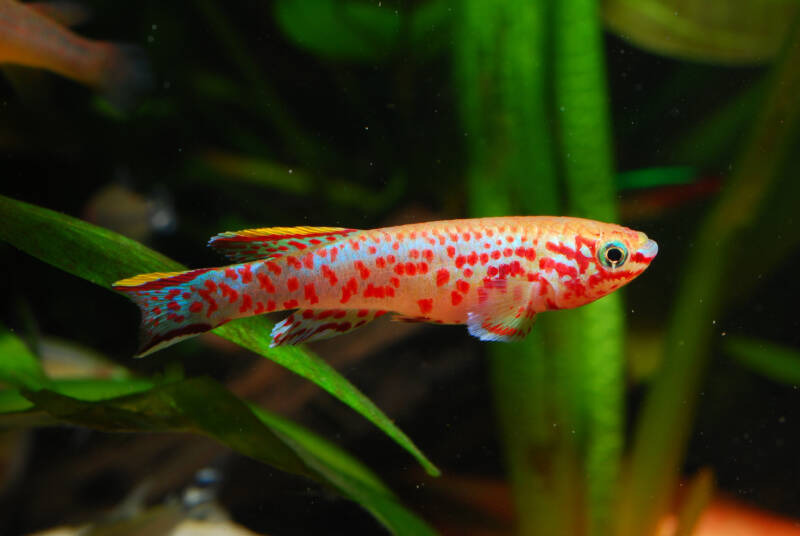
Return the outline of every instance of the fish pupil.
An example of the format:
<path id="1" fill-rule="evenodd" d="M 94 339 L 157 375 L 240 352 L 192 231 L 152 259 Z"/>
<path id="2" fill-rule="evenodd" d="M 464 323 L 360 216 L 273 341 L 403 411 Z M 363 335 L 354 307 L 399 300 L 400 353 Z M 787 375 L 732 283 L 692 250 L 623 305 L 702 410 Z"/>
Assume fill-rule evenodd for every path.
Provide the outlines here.
<path id="1" fill-rule="evenodd" d="M 623 252 L 619 248 L 615 247 L 612 247 L 607 250 L 606 255 L 607 260 L 613 265 L 618 264 L 622 260 L 623 256 Z"/>

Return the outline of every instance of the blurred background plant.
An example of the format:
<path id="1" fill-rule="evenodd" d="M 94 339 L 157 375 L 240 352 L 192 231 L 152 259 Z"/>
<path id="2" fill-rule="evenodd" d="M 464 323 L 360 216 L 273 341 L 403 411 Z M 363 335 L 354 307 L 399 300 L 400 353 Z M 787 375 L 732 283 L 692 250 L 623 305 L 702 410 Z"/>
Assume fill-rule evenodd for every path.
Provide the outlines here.
<path id="1" fill-rule="evenodd" d="M 777 515 L 800 518 L 797 471 L 800 360 L 796 309 L 798 244 L 800 77 L 799 5 L 793 0 L 699 2 L 688 0 L 446 1 L 282 0 L 235 6 L 203 0 L 191 3 L 84 3 L 76 33 L 96 39 L 139 43 L 152 64 L 156 85 L 133 106 L 52 75 L 13 66 L 0 83 L 0 236 L 4 267 L 0 380 L 4 496 L 0 513 L 0 532 L 10 534 L 96 519 L 147 480 L 146 504 L 157 504 L 181 490 L 203 466 L 215 466 L 223 475 L 216 500 L 238 521 L 261 533 L 370 532 L 381 524 L 396 533 L 596 535 L 729 534 L 733 525 L 753 534 L 794 534 L 798 529 Z M 381 324 L 308 350 L 272 351 L 264 346 L 269 320 L 233 323 L 215 335 L 179 345 L 146 360 L 132 362 L 137 312 L 125 300 L 99 287 L 139 271 L 220 264 L 201 244 L 218 231 L 269 225 L 344 225 L 358 228 L 443 218 L 514 213 L 573 215 L 623 223 L 655 237 L 662 251 L 651 269 L 628 289 L 581 309 L 542 315 L 528 341 L 512 345 L 481 344 L 455 328 Z M 109 435 L 108 431 L 190 432 L 198 435 Z M 65 422 L 81 428 L 39 428 Z"/>

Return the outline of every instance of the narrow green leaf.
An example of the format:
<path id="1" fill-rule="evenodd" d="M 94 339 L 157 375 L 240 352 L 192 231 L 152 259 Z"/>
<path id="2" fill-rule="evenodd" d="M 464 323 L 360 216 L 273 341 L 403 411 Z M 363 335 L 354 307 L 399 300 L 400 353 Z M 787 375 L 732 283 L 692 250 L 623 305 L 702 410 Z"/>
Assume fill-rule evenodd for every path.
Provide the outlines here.
<path id="1" fill-rule="evenodd" d="M 609 0 L 603 3 L 604 19 L 611 30 L 645 49 L 671 57 L 694 60 L 733 64 L 755 64 L 771 60 L 777 55 L 787 35 L 799 4 L 794 0 L 775 0 L 764 2 L 754 2 L 750 0 L 720 0 L 715 2 L 676 0 Z"/>
<path id="2" fill-rule="evenodd" d="M 38 360 L 24 342 L 4 327 L 0 325 L 0 382 L 16 387 L 39 388 L 47 384 L 47 379 Z"/>
<path id="3" fill-rule="evenodd" d="M 113 232 L 66 215 L 5 197 L 0 196 L 0 219 L 5 223 L 0 228 L 0 240 L 5 240 L 19 249 L 65 271 L 107 288 L 115 281 L 135 274 L 158 271 L 177 271 L 186 269 L 182 265 L 134 241 Z M 415 457 L 430 475 L 438 475 L 439 471 L 401 430 L 360 391 L 319 357 L 301 348 L 269 348 L 269 335 L 272 325 L 264 316 L 236 320 L 216 329 L 215 333 L 279 363 L 323 388 L 364 416 Z"/>
<path id="4" fill-rule="evenodd" d="M 725 351 L 747 368 L 773 381 L 793 385 L 800 385 L 800 350 L 762 340 L 740 337 L 731 337 L 724 346 Z"/>
<path id="5" fill-rule="evenodd" d="M 298 45 L 324 58 L 336 60 L 365 61 L 375 61 L 387 57 L 394 49 L 397 44 L 400 30 L 400 15 L 397 10 L 388 6 L 383 7 L 371 3 L 348 0 L 278 0 L 275 4 L 275 17 L 285 34 Z"/>
<path id="6" fill-rule="evenodd" d="M 195 378 L 157 387 L 142 393 L 92 402 L 66 396 L 51 390 L 27 391 L 23 393 L 36 407 L 63 422 L 110 432 L 185 432 L 202 434 L 217 440 L 240 453 L 283 470 L 304 476 L 332 486 L 345 496 L 359 503 L 395 534 L 434 534 L 430 527 L 403 507 L 381 482 L 367 469 L 349 455 L 306 430 L 262 409 L 251 408 L 211 378 Z"/>

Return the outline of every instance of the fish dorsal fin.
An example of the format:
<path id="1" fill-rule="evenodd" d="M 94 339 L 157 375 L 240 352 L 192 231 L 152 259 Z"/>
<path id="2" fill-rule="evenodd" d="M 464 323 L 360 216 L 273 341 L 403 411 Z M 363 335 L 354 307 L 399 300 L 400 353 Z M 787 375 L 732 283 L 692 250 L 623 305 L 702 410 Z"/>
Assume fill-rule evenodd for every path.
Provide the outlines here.
<path id="1" fill-rule="evenodd" d="M 375 310 L 325 309 L 316 310 L 308 309 L 302 309 L 293 312 L 282 321 L 275 325 L 271 333 L 272 338 L 271 347 L 286 345 L 295 345 L 301 343 L 327 339 L 356 329 L 383 315 L 386 311 Z"/>
<path id="2" fill-rule="evenodd" d="M 211 238 L 208 245 L 234 262 L 244 262 L 312 250 L 325 244 L 334 242 L 358 230 L 334 227 L 302 227 L 278 227 L 251 229 L 221 233 Z"/>
<path id="3" fill-rule="evenodd" d="M 516 341 L 524 339 L 532 328 L 535 318 L 535 310 L 532 303 L 538 292 L 538 283 L 516 279 L 505 279 L 495 278 L 485 280 L 478 290 L 478 302 L 474 310 L 468 312 L 467 328 L 470 334 L 482 340 L 495 341 Z"/>

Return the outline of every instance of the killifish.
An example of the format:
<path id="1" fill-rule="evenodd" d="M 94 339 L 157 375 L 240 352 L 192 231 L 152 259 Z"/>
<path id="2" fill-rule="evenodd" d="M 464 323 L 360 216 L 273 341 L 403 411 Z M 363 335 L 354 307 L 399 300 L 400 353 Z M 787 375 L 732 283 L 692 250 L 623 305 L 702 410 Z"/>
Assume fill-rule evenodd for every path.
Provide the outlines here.
<path id="1" fill-rule="evenodd" d="M 274 227 L 221 233 L 210 239 L 209 245 L 235 263 L 227 266 L 168 273 L 143 274 L 116 282 L 113 288 L 127 295 L 140 307 L 143 318 L 140 357 L 238 318 L 285 310 L 293 311 L 271 330 L 272 346 L 290 345 L 327 338 L 357 329 L 389 312 L 397 321 L 466 324 L 469 333 L 485 341 L 518 341 L 530 333 L 536 313 L 581 306 L 612 292 L 641 274 L 657 254 L 658 245 L 644 234 L 618 225 L 570 217 L 526 216 L 437 221 L 366 230 L 332 227 Z"/>
<path id="2" fill-rule="evenodd" d="M 127 105 L 133 95 L 150 88 L 152 81 L 148 63 L 142 51 L 138 47 L 91 40 L 77 35 L 61 24 L 78 21 L 83 15 L 69 4 L 43 3 L 24 4 L 13 0 L 0 0 L 0 64 L 7 63 L 45 69 L 88 85 L 105 93 L 117 105 Z"/>

